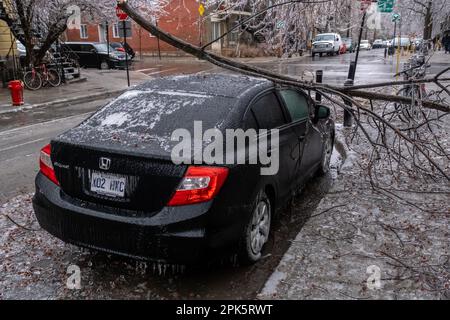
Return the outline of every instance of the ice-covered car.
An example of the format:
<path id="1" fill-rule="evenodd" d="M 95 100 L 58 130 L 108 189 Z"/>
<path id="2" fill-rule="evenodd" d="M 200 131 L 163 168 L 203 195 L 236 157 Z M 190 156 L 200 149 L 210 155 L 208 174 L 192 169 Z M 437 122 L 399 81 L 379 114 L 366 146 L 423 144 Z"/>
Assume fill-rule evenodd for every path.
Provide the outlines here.
<path id="1" fill-rule="evenodd" d="M 340 35 L 336 33 L 327 33 L 323 34 L 320 34 L 316 36 L 312 44 L 312 58 L 318 53 L 321 57 L 324 54 L 332 55 L 336 55 L 340 54 L 342 44 L 342 40 Z"/>
<path id="2" fill-rule="evenodd" d="M 360 50 L 371 50 L 372 48 L 371 44 L 370 43 L 368 40 L 361 40 L 361 42 L 359 46 L 360 48 Z"/>
<path id="3" fill-rule="evenodd" d="M 378 39 L 374 41 L 372 47 L 374 49 L 384 48 L 383 41 L 382 39 Z"/>
<path id="4" fill-rule="evenodd" d="M 272 220 L 275 214 L 299 188 L 318 172 L 323 174 L 328 171 L 334 140 L 334 124 L 330 116 L 330 109 L 313 101 L 307 93 L 297 88 L 278 86 L 267 80 L 236 75 L 205 75 L 179 76 L 156 79 L 132 89 L 103 108 L 79 125 L 55 138 L 41 150 L 40 171 L 36 179 L 36 191 L 33 201 L 35 213 L 42 228 L 58 238 L 75 245 L 146 260 L 176 263 L 190 263 L 200 260 L 211 252 L 217 253 L 230 248 L 238 253 L 242 263 L 254 263 L 260 259 L 269 237 Z M 259 133 L 255 138 L 259 142 L 273 138 L 266 130 L 279 129 L 279 144 L 270 149 L 271 154 L 279 153 L 279 169 L 268 176 L 260 173 L 267 163 L 225 164 L 198 159 L 198 150 L 208 139 L 195 138 L 192 146 L 193 154 L 182 154 L 187 162 L 174 161 L 173 154 L 179 141 L 174 141 L 173 134 L 179 130 L 189 137 L 198 137 L 197 125 L 200 120 L 203 131 L 210 129 L 224 135 L 230 130 L 252 130 Z M 226 156 L 235 152 L 234 148 L 226 150 Z"/>

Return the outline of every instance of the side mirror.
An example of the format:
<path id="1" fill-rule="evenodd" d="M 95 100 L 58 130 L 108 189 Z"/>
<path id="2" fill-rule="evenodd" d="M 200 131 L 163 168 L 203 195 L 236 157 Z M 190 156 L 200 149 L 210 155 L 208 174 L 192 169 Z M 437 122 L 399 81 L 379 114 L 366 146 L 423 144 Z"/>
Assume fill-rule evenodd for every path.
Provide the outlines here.
<path id="1" fill-rule="evenodd" d="M 89 50 L 92 52 L 90 53 L 95 53 L 96 55 L 97 51 L 98 50 L 94 49 Z"/>
<path id="2" fill-rule="evenodd" d="M 331 109 L 323 105 L 316 105 L 315 110 L 315 122 L 319 122 L 317 121 L 328 119 L 331 115 Z"/>

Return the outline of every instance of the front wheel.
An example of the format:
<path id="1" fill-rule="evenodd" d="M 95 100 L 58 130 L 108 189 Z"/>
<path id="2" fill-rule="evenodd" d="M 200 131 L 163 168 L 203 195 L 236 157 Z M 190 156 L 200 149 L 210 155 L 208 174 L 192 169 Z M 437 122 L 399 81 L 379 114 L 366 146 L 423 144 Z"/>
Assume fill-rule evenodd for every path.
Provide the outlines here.
<path id="1" fill-rule="evenodd" d="M 39 90 L 42 86 L 42 79 L 39 73 L 31 71 L 27 71 L 29 72 L 26 72 L 23 79 L 24 81 L 24 83 L 27 89 L 34 91 Z"/>
<path id="2" fill-rule="evenodd" d="M 321 162 L 318 170 L 318 174 L 319 176 L 323 176 L 327 174 L 330 170 L 331 160 L 332 155 L 334 146 L 333 135 L 330 133 L 326 138 L 324 143 Z"/>
<path id="3" fill-rule="evenodd" d="M 50 85 L 54 87 L 57 87 L 61 85 L 61 79 L 60 75 L 56 70 L 52 69 L 48 70 L 48 80 L 47 80 Z"/>
<path id="4" fill-rule="evenodd" d="M 264 246 L 268 242 L 271 228 L 272 212 L 272 206 L 269 198 L 264 191 L 260 191 L 254 203 L 252 213 L 249 221 L 242 235 L 238 253 L 239 259 L 242 264 L 248 265 L 256 263 L 261 259 Z"/>

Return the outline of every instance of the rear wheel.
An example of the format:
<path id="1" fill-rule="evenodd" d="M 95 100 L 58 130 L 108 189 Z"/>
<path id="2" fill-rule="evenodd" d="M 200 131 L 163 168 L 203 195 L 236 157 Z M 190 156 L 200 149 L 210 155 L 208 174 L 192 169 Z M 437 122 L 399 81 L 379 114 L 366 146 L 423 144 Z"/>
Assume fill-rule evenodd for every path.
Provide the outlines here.
<path id="1" fill-rule="evenodd" d="M 59 73 L 55 70 L 54 69 L 50 69 L 49 71 L 48 69 L 48 82 L 51 86 L 56 87 L 60 86 L 61 82 L 61 78 Z"/>
<path id="2" fill-rule="evenodd" d="M 107 61 L 102 61 L 100 65 L 100 69 L 102 70 L 106 70 L 110 69 L 109 65 Z"/>
<path id="3" fill-rule="evenodd" d="M 270 233 L 272 216 L 272 207 L 270 199 L 263 190 L 257 196 L 253 206 L 253 210 L 249 221 L 244 231 L 240 242 L 238 255 L 240 262 L 247 265 L 255 263 L 261 259 L 264 246 L 268 242 Z"/>
<path id="4" fill-rule="evenodd" d="M 42 86 L 42 79 L 39 73 L 38 72 L 34 72 L 30 71 L 28 72 L 26 72 L 24 76 L 24 83 L 26 87 L 30 90 L 34 91 L 39 90 Z"/>

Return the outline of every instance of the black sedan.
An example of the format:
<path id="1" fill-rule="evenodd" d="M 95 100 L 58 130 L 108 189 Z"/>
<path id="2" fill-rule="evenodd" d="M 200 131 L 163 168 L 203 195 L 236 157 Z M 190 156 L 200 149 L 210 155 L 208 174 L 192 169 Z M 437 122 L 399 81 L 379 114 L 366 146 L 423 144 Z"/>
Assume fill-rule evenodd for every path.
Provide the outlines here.
<path id="1" fill-rule="evenodd" d="M 282 87 L 264 79 L 228 74 L 178 76 L 156 79 L 132 89 L 100 110 L 81 124 L 56 138 L 41 150 L 40 165 L 41 170 L 36 179 L 36 193 L 33 200 L 34 209 L 38 220 L 43 229 L 66 242 L 79 246 L 145 260 L 172 263 L 194 263 L 212 254 L 230 249 L 238 253 L 242 263 L 253 263 L 259 260 L 269 237 L 273 217 L 292 195 L 317 173 L 324 174 L 328 171 L 334 143 L 334 127 L 329 108 L 315 103 L 306 92 L 294 87 Z M 223 163 L 216 159 L 222 142 L 220 135 L 226 138 L 230 132 L 254 132 L 257 142 L 271 140 L 268 157 L 279 156 L 279 164 L 271 171 L 267 161 L 240 162 L 233 156 Z M 199 150 L 211 143 L 213 135 L 216 141 L 215 162 L 199 158 Z M 192 142 L 184 145 L 192 154 L 178 153 L 181 135 L 193 138 Z M 250 158 L 247 143 L 244 148 L 245 160 Z M 234 149 L 224 148 L 227 156 L 238 148 L 235 144 Z M 214 134 L 201 135 L 200 128 Z"/>

